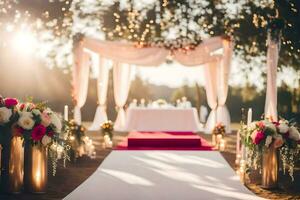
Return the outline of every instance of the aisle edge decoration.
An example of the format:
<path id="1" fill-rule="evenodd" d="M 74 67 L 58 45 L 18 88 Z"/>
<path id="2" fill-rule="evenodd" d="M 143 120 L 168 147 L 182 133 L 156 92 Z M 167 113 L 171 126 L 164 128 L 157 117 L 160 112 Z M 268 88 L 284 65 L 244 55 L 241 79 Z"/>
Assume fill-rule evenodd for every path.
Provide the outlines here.
<path id="1" fill-rule="evenodd" d="M 75 120 L 71 120 L 65 121 L 67 120 L 64 121 L 63 130 L 64 136 L 63 136 L 70 148 L 70 149 L 67 150 L 70 152 L 70 158 L 72 162 L 76 161 L 76 159 L 85 155 L 86 155 L 92 159 L 94 159 L 96 155 L 95 146 L 93 145 L 93 141 L 85 134 L 87 130 L 83 125 L 80 125 L 75 122 Z"/>
<path id="2" fill-rule="evenodd" d="M 106 148 L 112 148 L 113 146 L 113 141 L 112 143 L 113 135 L 114 125 L 112 121 L 109 120 L 105 122 L 101 125 L 101 131 L 103 135 L 104 142 L 103 143 L 103 147 Z"/>
<path id="3" fill-rule="evenodd" d="M 262 179 L 263 187 L 268 188 L 272 188 L 277 186 L 277 182 L 278 164 L 277 157 L 279 153 L 280 160 L 282 160 L 284 174 L 287 169 L 292 181 L 294 181 L 293 173 L 294 171 L 294 165 L 297 160 L 299 156 L 299 148 L 298 144 L 300 140 L 300 135 L 294 123 L 282 119 L 277 122 L 269 120 L 263 120 L 251 123 L 248 129 L 244 130 L 246 135 L 245 139 L 245 143 L 248 148 L 247 155 L 247 163 L 248 167 L 255 169 L 259 169 L 262 173 Z M 268 160 L 273 155 L 273 162 L 263 162 Z"/>

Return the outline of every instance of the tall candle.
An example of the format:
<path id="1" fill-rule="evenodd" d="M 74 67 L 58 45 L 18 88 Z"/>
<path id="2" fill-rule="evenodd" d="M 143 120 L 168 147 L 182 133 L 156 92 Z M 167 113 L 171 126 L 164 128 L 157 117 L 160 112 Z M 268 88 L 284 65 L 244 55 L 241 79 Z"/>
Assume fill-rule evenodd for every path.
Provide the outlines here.
<path id="1" fill-rule="evenodd" d="M 252 121 L 252 108 L 249 108 L 248 110 L 247 123 L 247 124 L 248 129 Z"/>
<path id="2" fill-rule="evenodd" d="M 65 105 L 64 108 L 64 120 L 67 121 L 68 121 L 68 105 Z"/>

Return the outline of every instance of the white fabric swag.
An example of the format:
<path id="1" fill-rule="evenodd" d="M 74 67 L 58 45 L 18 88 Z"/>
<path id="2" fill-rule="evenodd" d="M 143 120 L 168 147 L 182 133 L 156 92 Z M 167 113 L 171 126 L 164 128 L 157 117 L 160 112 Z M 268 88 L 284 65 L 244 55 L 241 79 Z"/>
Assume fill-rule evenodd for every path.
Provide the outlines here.
<path id="1" fill-rule="evenodd" d="M 277 121 L 278 116 L 277 115 L 277 88 L 276 84 L 277 76 L 277 70 L 279 51 L 279 43 L 275 41 L 270 38 L 271 37 L 269 34 L 268 39 L 267 62 L 267 89 L 266 93 L 265 112 L 265 118 L 269 118 L 273 120 Z"/>
<path id="2" fill-rule="evenodd" d="M 142 47 L 136 46 L 130 43 L 117 42 L 113 41 L 101 41 L 89 38 L 84 38 L 75 50 L 74 83 L 74 87 L 76 104 L 74 116 L 79 122 L 80 119 L 80 109 L 85 103 L 87 93 L 88 75 L 88 69 L 83 70 L 82 68 L 88 68 L 88 61 L 82 58 L 82 54 L 86 54 L 83 49 L 87 49 L 98 54 L 101 59 L 103 58 L 112 60 L 114 64 L 114 94 L 117 107 L 119 112 L 115 124 L 115 130 L 123 130 L 125 121 L 124 105 L 127 99 L 130 83 L 130 65 L 151 66 L 157 66 L 163 63 L 168 55 L 172 55 L 174 59 L 186 66 L 197 66 L 207 64 L 214 67 L 213 72 L 206 72 L 209 84 L 215 84 L 216 80 L 220 79 L 217 90 L 214 86 L 206 86 L 207 92 L 207 96 L 210 106 L 214 111 L 210 114 L 216 116 L 217 111 L 219 116 L 209 118 L 216 118 L 213 125 L 207 127 L 214 127 L 216 120 L 224 123 L 230 131 L 230 119 L 228 111 L 225 105 L 228 88 L 228 76 L 230 69 L 230 64 L 232 53 L 232 43 L 226 39 L 219 37 L 214 37 L 205 40 L 193 50 L 184 51 L 180 50 L 171 52 L 165 48 L 153 47 Z M 98 87 L 98 94 L 100 91 L 102 95 L 98 95 L 99 104 L 92 128 L 99 128 L 98 122 L 101 122 L 100 118 L 105 119 L 106 114 L 103 110 L 105 102 L 103 96 L 107 97 L 101 86 L 101 91 Z M 107 79 L 109 73 L 103 72 L 99 73 L 103 73 L 99 79 Z M 217 53 L 219 49 L 223 49 L 223 55 Z M 85 74 L 80 78 L 78 78 L 79 74 Z M 207 123 L 212 123 L 210 119 Z M 219 109 L 217 106 L 219 103 Z"/>

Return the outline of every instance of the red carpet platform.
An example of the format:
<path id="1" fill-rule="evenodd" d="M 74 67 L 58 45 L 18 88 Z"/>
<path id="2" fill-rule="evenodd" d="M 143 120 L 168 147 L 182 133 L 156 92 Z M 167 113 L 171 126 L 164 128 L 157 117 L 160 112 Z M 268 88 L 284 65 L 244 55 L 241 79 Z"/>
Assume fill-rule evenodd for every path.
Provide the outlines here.
<path id="1" fill-rule="evenodd" d="M 120 143 L 115 149 L 118 150 L 212 150 L 212 147 L 202 138 L 198 135 L 194 133 L 190 132 L 130 132 L 126 140 Z"/>

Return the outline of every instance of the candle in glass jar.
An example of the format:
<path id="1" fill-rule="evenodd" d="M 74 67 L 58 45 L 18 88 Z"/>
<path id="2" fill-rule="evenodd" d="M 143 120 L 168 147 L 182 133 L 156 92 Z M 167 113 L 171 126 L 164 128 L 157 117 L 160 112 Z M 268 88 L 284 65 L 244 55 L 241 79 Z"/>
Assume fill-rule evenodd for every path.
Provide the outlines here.
<path id="1" fill-rule="evenodd" d="M 68 121 L 68 105 L 65 105 L 64 108 L 64 120 L 67 121 Z"/>
<path id="2" fill-rule="evenodd" d="M 221 134 L 218 134 L 216 138 L 216 142 L 218 145 L 223 137 Z"/>
<path id="3" fill-rule="evenodd" d="M 219 150 L 220 148 L 220 151 L 225 151 L 225 147 L 226 143 L 225 139 L 221 139 L 220 142 L 219 148 L 220 146 Z"/>

